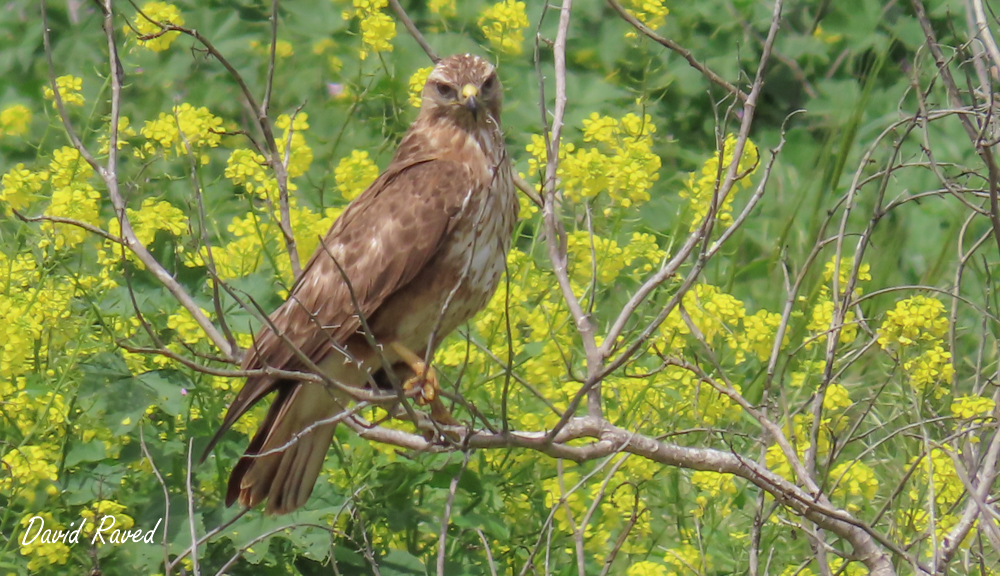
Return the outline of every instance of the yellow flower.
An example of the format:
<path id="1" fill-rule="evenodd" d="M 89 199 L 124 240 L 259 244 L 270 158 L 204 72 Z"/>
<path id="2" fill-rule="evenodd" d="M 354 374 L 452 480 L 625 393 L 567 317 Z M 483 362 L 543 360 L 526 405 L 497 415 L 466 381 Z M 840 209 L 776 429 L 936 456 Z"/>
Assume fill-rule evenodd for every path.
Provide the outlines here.
<path id="1" fill-rule="evenodd" d="M 649 561 L 639 561 L 630 565 L 626 572 L 626 576 L 667 576 L 667 569 L 664 565 Z"/>
<path id="2" fill-rule="evenodd" d="M 735 135 L 728 134 L 724 142 L 722 155 L 722 166 L 720 170 L 720 154 L 716 153 L 705 162 L 699 172 L 691 172 L 685 184 L 685 188 L 678 195 L 688 200 L 693 213 L 690 230 L 697 229 L 709 212 L 716 195 L 717 180 L 719 187 L 733 160 L 736 139 Z M 733 224 L 732 211 L 732 201 L 740 186 L 747 187 L 751 184 L 749 176 L 757 170 L 759 155 L 757 147 L 748 138 L 737 167 L 737 177 L 743 176 L 735 182 L 729 193 L 717 208 L 716 217 L 719 224 L 724 228 Z"/>
<path id="3" fill-rule="evenodd" d="M 49 566 L 60 565 L 65 565 L 70 555 L 70 547 L 61 541 L 51 542 L 43 542 L 40 536 L 20 546 L 20 555 L 32 557 L 27 566 L 29 571 L 37 572 Z M 31 522 L 33 518 L 40 517 L 46 530 L 64 530 L 65 526 L 54 519 L 50 513 L 42 512 L 38 514 L 30 514 L 25 516 L 20 523 L 26 530 L 30 529 L 33 536 L 41 527 L 39 521 Z"/>
<path id="4" fill-rule="evenodd" d="M 995 404 L 993 400 L 989 398 L 976 396 L 963 396 L 955 398 L 950 407 L 952 413 L 954 417 L 964 419 L 969 419 L 988 416 L 995 410 Z"/>
<path id="5" fill-rule="evenodd" d="M 820 301 L 813 307 L 807 329 L 815 334 L 806 344 L 806 349 L 810 349 L 815 346 L 825 342 L 827 334 L 831 329 L 835 304 L 830 298 L 830 292 L 824 285 L 820 291 Z M 839 343 L 848 344 L 852 342 L 857 338 L 858 327 L 855 321 L 855 312 L 847 311 L 844 317 L 844 323 L 840 331 Z"/>
<path id="6" fill-rule="evenodd" d="M 621 4 L 649 28 L 654 30 L 665 24 L 665 17 L 670 11 L 663 5 L 663 0 L 626 0 Z M 635 32 L 633 30 L 625 35 L 628 37 L 635 37 Z"/>
<path id="7" fill-rule="evenodd" d="M 276 59 L 283 59 L 294 55 L 294 49 L 291 43 L 285 40 L 277 40 L 275 43 L 275 55 Z M 262 42 L 254 40 L 249 43 L 254 52 L 260 55 L 269 56 L 271 47 L 270 42 Z"/>
<path id="8" fill-rule="evenodd" d="M 854 257 L 842 257 L 839 264 L 838 285 L 838 289 L 841 295 L 844 293 L 851 275 L 854 270 Z M 826 262 L 823 275 L 824 279 L 828 282 L 832 281 L 835 269 L 838 269 L 835 263 L 836 256 L 830 258 L 830 260 Z M 871 280 L 870 265 L 866 264 L 862 264 L 857 273 L 857 283 Z M 861 289 L 855 288 L 855 296 L 860 296 L 862 293 Z"/>
<path id="9" fill-rule="evenodd" d="M 378 168 L 373 161 L 369 159 L 367 151 L 353 150 L 350 156 L 341 159 L 334 171 L 338 189 L 346 200 L 352 200 L 363 192 L 378 176 Z"/>
<path id="10" fill-rule="evenodd" d="M 80 93 L 82 89 L 82 79 L 71 75 L 66 75 L 56 78 L 56 86 L 63 104 L 67 106 L 82 106 L 84 103 L 83 95 Z M 43 87 L 43 94 L 45 99 L 53 101 L 53 108 L 58 108 L 53 90 L 48 86 Z"/>
<path id="11" fill-rule="evenodd" d="M 0 111 L 0 137 L 7 135 L 12 136 L 19 136 L 27 133 L 32 117 L 32 113 L 27 107 L 18 104 L 10 106 Z"/>
<path id="12" fill-rule="evenodd" d="M 706 284 L 698 284 L 684 294 L 681 302 L 691 321 L 710 346 L 717 336 L 725 341 L 729 348 L 736 351 L 736 363 L 743 362 L 744 350 L 740 345 L 737 329 L 739 323 L 745 316 L 745 305 L 731 295 L 721 292 L 717 287 Z M 674 309 L 661 326 L 661 330 L 668 344 L 680 336 L 691 335 L 691 330 L 678 308 Z"/>
<path id="13" fill-rule="evenodd" d="M 178 155 L 193 152 L 186 147 L 185 142 L 193 149 L 218 147 L 222 133 L 222 119 L 215 116 L 205 107 L 195 108 L 187 102 L 172 108 L 172 114 L 160 113 L 156 120 L 146 121 L 141 131 L 142 136 L 148 140 L 139 153 L 144 156 L 156 153 L 156 143 L 162 148 L 165 155 L 169 155 L 172 146 Z M 202 155 L 200 159 L 203 164 L 208 162 L 208 155 Z"/>
<path id="14" fill-rule="evenodd" d="M 312 50 L 313 54 L 317 55 L 321 55 L 337 47 L 337 43 L 335 41 L 329 38 L 324 38 L 312 44 Z"/>
<path id="15" fill-rule="evenodd" d="M 944 317 L 945 307 L 941 301 L 933 297 L 915 296 L 897 302 L 894 309 L 887 312 L 886 317 L 879 330 L 878 343 L 884 350 L 895 344 L 905 347 L 912 345 L 919 341 L 933 341 L 944 335 L 948 329 L 948 319 Z"/>
<path id="16" fill-rule="evenodd" d="M 192 345 L 206 339 L 206 335 L 189 311 L 185 308 L 180 308 L 177 314 L 171 314 L 168 318 L 167 327 L 175 331 L 178 339 L 182 341 L 186 344 Z M 201 312 L 207 317 L 211 315 L 205 310 L 201 308 Z"/>
<path id="17" fill-rule="evenodd" d="M 836 410 L 853 405 L 847 390 L 843 385 L 833 383 L 828 386 L 823 403 L 824 408 L 828 410 Z"/>
<path id="18" fill-rule="evenodd" d="M 812 36 L 827 44 L 833 44 L 839 42 L 843 38 L 842 34 L 832 34 L 828 33 L 823 30 L 822 26 L 817 25 Z"/>
<path id="19" fill-rule="evenodd" d="M 752 352 L 762 361 L 769 359 L 771 355 L 777 329 L 781 322 L 781 315 L 762 309 L 752 315 L 744 316 L 743 321 L 744 330 L 740 345 L 745 352 Z M 783 338 L 782 347 L 788 343 L 787 331 Z"/>
<path id="20" fill-rule="evenodd" d="M 929 388 L 933 389 L 934 396 L 937 400 L 949 392 L 947 387 L 954 375 L 954 369 L 951 360 L 951 353 L 944 350 L 942 345 L 935 345 L 912 360 L 903 363 L 903 370 L 909 375 L 910 383 L 916 392 L 922 394 L 927 392 Z"/>
<path id="21" fill-rule="evenodd" d="M 176 236 L 182 236 L 188 232 L 188 219 L 185 213 L 168 202 L 146 197 L 143 201 L 139 210 L 127 209 L 128 219 L 139 242 L 144 246 L 149 246 L 155 238 L 157 232 L 161 230 L 167 231 Z M 120 233 L 116 217 L 109 222 L 109 231 L 116 236 Z M 134 257 L 130 250 L 126 255 Z"/>
<path id="22" fill-rule="evenodd" d="M 441 15 L 443 17 L 453 17 L 457 14 L 456 1 L 458 0 L 429 0 L 428 5 L 429 10 L 433 13 Z"/>
<path id="23" fill-rule="evenodd" d="M 138 32 L 138 36 L 146 36 L 158 34 L 162 29 L 157 23 L 172 24 L 178 26 L 183 26 L 185 21 L 177 7 L 172 4 L 154 1 L 145 3 L 141 9 L 143 14 L 137 14 L 133 23 L 124 27 L 124 31 L 126 35 Z M 137 39 L 138 44 L 153 51 L 158 52 L 167 50 L 172 42 L 179 36 L 180 32 L 176 31 L 169 31 L 147 40 Z"/>
<path id="24" fill-rule="evenodd" d="M 66 146 L 53 151 L 53 159 L 50 164 L 51 183 L 54 188 L 62 188 L 74 183 L 82 183 L 92 176 L 93 172 L 91 165 L 82 158 L 75 147 Z"/>
<path id="25" fill-rule="evenodd" d="M 409 79 L 409 103 L 414 107 L 420 109 L 422 97 L 422 91 L 429 75 L 434 67 L 425 67 L 417 70 Z"/>
<path id="26" fill-rule="evenodd" d="M 294 123 L 288 115 L 280 115 L 274 125 L 284 131 L 276 142 L 280 158 L 284 161 L 286 144 L 290 142 L 290 149 L 287 166 L 287 174 L 289 178 L 294 178 L 302 175 L 307 172 L 314 158 L 311 148 L 305 143 L 304 132 L 309 128 L 308 119 L 308 114 L 301 112 L 295 116 Z"/>
<path id="27" fill-rule="evenodd" d="M 250 149 L 236 149 L 230 154 L 224 174 L 237 186 L 243 185 L 249 193 L 253 193 L 268 177 L 266 169 L 266 159 L 261 155 Z"/>
<path id="28" fill-rule="evenodd" d="M 134 128 L 130 126 L 130 119 L 125 116 L 120 116 L 118 123 L 117 149 L 121 149 L 123 146 L 128 145 L 128 137 L 136 136 L 137 134 Z M 109 144 L 110 136 L 106 134 L 100 136 L 98 140 L 100 144 L 99 154 L 107 154 L 109 151 Z"/>
<path id="29" fill-rule="evenodd" d="M 128 515 L 124 514 L 126 507 L 116 502 L 108 500 L 102 500 L 93 504 L 87 509 L 81 511 L 80 515 L 87 520 L 83 532 L 89 537 L 93 535 L 99 527 L 103 526 L 105 530 L 128 530 L 134 526 L 134 519 Z M 111 533 L 102 531 L 102 537 L 95 538 L 98 545 L 111 543 L 107 540 Z M 114 520 L 104 520 L 108 515 Z"/>
<path id="30" fill-rule="evenodd" d="M 503 0 L 486 9 L 478 20 L 478 24 L 486 37 L 494 47 L 501 52 L 512 55 L 520 55 L 523 50 L 524 35 L 523 31 L 529 24 L 525 10 L 525 3 L 513 0 Z"/>
<path id="31" fill-rule="evenodd" d="M 630 113 L 619 119 L 593 114 L 583 121 L 584 141 L 596 143 L 594 147 L 577 149 L 572 143 L 562 143 L 559 153 L 560 159 L 557 175 L 562 181 L 566 197 L 579 202 L 605 191 L 616 204 L 626 208 L 650 200 L 649 191 L 658 178 L 662 160 L 652 152 L 652 135 L 657 130 L 649 115 L 640 116 Z M 547 156 L 544 137 L 532 134 L 532 142 L 525 148 L 533 157 L 529 159 L 529 176 L 544 173 Z"/>
<path id="32" fill-rule="evenodd" d="M 22 446 L 6 453 L 0 460 L 0 466 L 5 470 L 5 474 L 0 477 L 0 489 L 9 494 L 17 490 L 19 494 L 33 501 L 35 496 L 34 491 L 37 487 L 58 480 L 57 456 L 53 455 L 50 451 L 38 446 Z"/>
<path id="33" fill-rule="evenodd" d="M 879 482 L 872 469 L 860 461 L 844 462 L 830 470 L 829 476 L 832 481 L 839 481 L 834 491 L 834 496 L 862 496 L 868 500 L 872 500 L 876 495 L 879 486 Z"/>
<path id="34" fill-rule="evenodd" d="M 67 218 L 95 225 L 99 225 L 99 201 L 102 195 L 89 184 L 74 182 L 69 185 L 54 189 L 51 202 L 45 213 L 46 215 Z M 54 234 L 56 249 L 77 246 L 87 238 L 88 232 L 78 227 L 65 224 L 54 224 L 50 222 L 44 222 L 42 228 Z M 44 240 L 38 245 L 43 246 L 48 245 L 48 240 Z"/>
<path id="35" fill-rule="evenodd" d="M 342 13 L 344 21 L 355 17 L 359 18 L 363 46 L 359 54 L 362 60 L 367 58 L 371 50 L 377 52 L 393 50 L 392 39 L 396 37 L 395 23 L 392 18 L 382 11 L 388 6 L 388 0 L 353 0 L 353 10 L 348 10 Z"/>
<path id="36" fill-rule="evenodd" d="M 31 202 L 33 195 L 41 190 L 43 181 L 48 180 L 49 175 L 47 171 L 33 172 L 25 168 L 24 163 L 18 163 L 0 179 L 0 203 L 5 203 L 7 211 L 11 209 L 20 210 L 28 206 Z"/>
<path id="37" fill-rule="evenodd" d="M 703 574 L 710 573 L 712 564 L 711 559 L 708 555 L 702 556 L 701 550 L 687 542 L 683 542 L 678 546 L 667 550 L 664 556 L 664 561 L 673 567 L 672 573 L 681 574 L 691 574 L 693 567 L 696 574 Z"/>

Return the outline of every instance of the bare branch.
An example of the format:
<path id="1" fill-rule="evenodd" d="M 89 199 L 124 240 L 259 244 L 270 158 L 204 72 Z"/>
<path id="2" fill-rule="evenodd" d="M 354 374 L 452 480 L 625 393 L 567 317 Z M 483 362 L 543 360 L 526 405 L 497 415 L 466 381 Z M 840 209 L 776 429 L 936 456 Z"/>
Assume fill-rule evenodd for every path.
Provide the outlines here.
<path id="1" fill-rule="evenodd" d="M 643 34 L 658 43 L 680 55 L 694 68 L 704 75 L 707 79 L 734 95 L 741 101 L 746 102 L 749 96 L 741 90 L 724 79 L 696 59 L 691 52 L 669 39 L 659 36 L 655 32 L 632 15 L 616 0 L 607 0 L 608 4 L 627 22 Z"/>

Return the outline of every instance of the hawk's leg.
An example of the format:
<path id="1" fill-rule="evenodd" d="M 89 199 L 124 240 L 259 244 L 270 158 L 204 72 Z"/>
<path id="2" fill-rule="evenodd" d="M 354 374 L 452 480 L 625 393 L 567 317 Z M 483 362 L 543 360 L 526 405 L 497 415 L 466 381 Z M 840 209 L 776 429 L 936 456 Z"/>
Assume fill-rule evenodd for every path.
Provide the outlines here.
<path id="1" fill-rule="evenodd" d="M 403 383 L 404 392 L 419 388 L 421 393 L 417 398 L 418 404 L 425 405 L 429 404 L 431 408 L 431 416 L 436 422 L 447 425 L 457 425 L 458 423 L 442 403 L 439 395 L 440 391 L 440 386 L 434 369 L 426 365 L 422 358 L 405 346 L 398 342 L 393 342 L 387 346 L 398 355 L 400 359 L 410 367 L 414 374 Z"/>

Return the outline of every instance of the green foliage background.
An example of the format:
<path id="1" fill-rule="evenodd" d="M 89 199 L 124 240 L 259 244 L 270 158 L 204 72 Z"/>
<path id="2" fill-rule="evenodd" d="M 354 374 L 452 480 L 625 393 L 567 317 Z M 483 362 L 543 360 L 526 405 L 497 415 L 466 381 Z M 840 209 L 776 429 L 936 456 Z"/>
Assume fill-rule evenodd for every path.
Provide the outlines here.
<path id="1" fill-rule="evenodd" d="M 609 421 L 684 445 L 733 450 L 790 477 L 787 463 L 763 443 L 759 426 L 729 400 L 675 367 L 664 368 L 660 356 L 673 352 L 734 383 L 753 404 L 763 399 L 774 318 L 786 305 L 786 274 L 804 273 L 770 398 L 778 420 L 801 452 L 808 443 L 810 400 L 817 389 L 840 391 L 823 416 L 819 470 L 835 501 L 923 561 L 968 500 L 958 474 L 942 446 L 970 457 L 992 437 L 996 361 L 995 245 L 990 241 L 963 265 L 962 304 L 916 285 L 952 290 L 957 270 L 956 244 L 967 251 L 991 226 L 953 195 L 939 194 L 908 202 L 880 218 L 859 271 L 866 298 L 856 308 L 867 320 L 839 349 L 833 382 L 823 380 L 826 329 L 815 311 L 830 300 L 831 242 L 809 259 L 818 240 L 837 233 L 844 196 L 867 150 L 863 178 L 902 162 L 886 181 L 886 201 L 942 188 L 920 151 L 929 145 L 950 182 L 981 192 L 984 172 L 956 119 L 878 140 L 884 129 L 918 109 L 913 85 L 926 89 L 934 71 L 918 21 L 907 3 L 806 0 L 787 4 L 751 135 L 760 159 L 733 199 L 735 214 L 745 205 L 775 147 L 785 140 L 761 203 L 707 267 L 690 310 L 719 363 L 672 316 L 636 359 L 604 383 Z M 188 464 L 216 429 L 240 379 L 202 374 L 172 359 L 134 350 L 158 344 L 139 327 L 135 305 L 168 350 L 218 369 L 231 367 L 203 356 L 218 353 L 180 305 L 142 265 L 115 257 L 111 245 L 92 233 L 67 242 L 68 229 L 17 218 L 51 212 L 55 184 L 48 180 L 17 206 L 10 191 L 0 228 L 0 573 L 159 574 L 199 536 L 234 517 L 223 505 L 225 480 L 253 431 L 257 410 L 202 465 L 190 468 L 191 498 L 186 487 Z M 487 545 L 500 574 L 518 573 L 533 556 L 536 572 L 576 573 L 573 527 L 600 494 L 602 498 L 585 536 L 586 573 L 599 574 L 621 534 L 628 534 L 608 571 L 629 576 L 744 573 L 759 491 L 742 479 L 663 466 L 635 457 L 577 464 L 513 448 L 420 455 L 369 442 L 342 427 L 308 507 L 288 518 L 267 518 L 254 509 L 199 547 L 199 569 L 212 574 L 237 553 L 233 574 L 342 574 L 433 574 L 441 519 L 454 477 L 458 479 L 445 554 L 447 574 L 490 574 Z M 660 164 L 642 177 L 649 199 L 584 186 L 563 205 L 574 288 L 593 308 L 601 335 L 643 279 L 682 243 L 699 208 L 693 183 L 740 121 L 729 97 L 674 53 L 639 35 L 600 0 L 575 3 L 569 34 L 565 144 L 591 148 L 585 121 L 603 117 L 651 124 L 616 140 L 620 153 Z M 271 311 L 289 287 L 288 259 L 266 202 L 225 174 L 231 152 L 251 146 L 239 129 L 256 135 L 233 77 L 192 39 L 181 35 L 162 53 L 143 48 L 123 29 L 137 18 L 134 7 L 118 2 L 115 26 L 125 72 L 122 111 L 135 131 L 184 102 L 220 118 L 227 134 L 197 152 L 197 176 L 208 220 L 200 222 L 189 157 L 154 145 L 136 157 L 150 139 L 135 133 L 121 152 L 120 186 L 131 210 L 173 206 L 143 220 L 150 250 L 218 325 L 207 266 L 190 263 L 204 233 L 217 248 L 257 233 L 255 257 L 229 279 L 232 287 Z M 417 111 L 411 104 L 410 76 L 431 63 L 399 23 L 391 48 L 362 57 L 361 19 L 343 17 L 347 1 L 281 2 L 278 38 L 292 49 L 277 59 L 270 116 L 306 114 L 309 128 L 300 131 L 313 157 L 292 195 L 309 216 L 294 222 L 298 241 L 309 247 L 370 173 L 352 152 L 361 151 L 383 168 Z M 443 345 L 437 361 L 443 377 L 499 427 L 508 353 L 518 375 L 561 411 L 578 388 L 585 356 L 547 261 L 539 214 L 525 198 L 510 280 L 481 318 Z M 505 90 L 503 125 L 518 170 L 535 184 L 542 121 L 533 32 L 544 11 L 538 48 L 548 105 L 554 92 L 551 63 L 558 8 L 528 1 L 522 53 L 500 52 L 484 34 L 479 20 L 492 3 L 472 0 L 443 15 L 414 0 L 403 5 L 440 55 L 471 51 L 496 60 Z M 50 81 L 37 3 L 13 0 L 0 22 L 0 110 L 23 104 L 32 114 L 26 129 L 0 131 L 0 172 L 49 170 L 54 150 L 70 145 L 58 115 L 42 93 Z M 771 18 L 772 4 L 751 0 L 674 2 L 656 32 L 684 46 L 719 75 L 748 90 Z M 49 5 L 54 75 L 82 77 L 83 106 L 69 108 L 76 131 L 92 151 L 107 137 L 110 87 L 101 12 L 89 3 Z M 175 2 L 188 27 L 200 31 L 233 64 L 259 99 L 267 80 L 270 6 L 256 1 Z M 165 518 L 154 544 L 21 547 L 23 520 L 42 513 L 51 527 L 107 514 L 142 530 Z M 761 538 L 771 573 L 821 573 L 797 517 L 767 499 Z M 919 346 L 942 345 L 925 385 L 914 384 L 921 356 L 896 340 L 878 344 L 895 303 L 915 295 L 939 298 L 949 308 L 900 313 L 926 325 Z M 511 427 L 542 431 L 559 419 L 516 380 L 511 383 Z M 963 1 L 930 1 L 926 5 L 942 45 L 956 47 L 967 40 Z M 999 558 L 977 531 L 950 568 L 960 573 L 996 574 Z M 879 178 L 858 193 L 846 225 L 845 257 L 872 215 Z M 224 316 L 244 347 L 257 320 L 223 293 Z M 671 280 L 630 320 L 627 340 L 668 301 L 679 283 Z M 99 227 L 116 234 L 113 210 L 99 179 L 92 177 Z M 828 552 L 829 565 L 855 575 L 867 570 Z M 515 341 L 508 349 L 504 312 L 510 293 Z M 594 225 L 597 280 L 592 282 L 588 220 Z M 942 90 L 932 86 L 926 100 L 945 108 Z M 189 558 L 176 562 L 173 573 L 195 567 Z M 851 548 L 829 536 L 830 546 L 849 554 Z M 763 313 L 757 337 L 748 318 Z M 939 525 L 928 527 L 928 497 Z M 259 225 L 237 226 L 253 213 Z"/>

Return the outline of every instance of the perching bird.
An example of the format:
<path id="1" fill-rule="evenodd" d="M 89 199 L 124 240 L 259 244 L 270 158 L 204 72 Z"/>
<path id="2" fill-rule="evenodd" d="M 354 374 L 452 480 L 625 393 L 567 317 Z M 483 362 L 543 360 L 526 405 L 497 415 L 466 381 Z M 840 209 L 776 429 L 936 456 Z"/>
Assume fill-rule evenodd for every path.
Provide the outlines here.
<path id="1" fill-rule="evenodd" d="M 435 400 L 437 380 L 423 362 L 447 335 L 487 305 L 502 276 L 519 208 L 500 123 L 502 89 L 493 66 L 482 58 L 467 54 L 442 59 L 430 74 L 423 90 L 420 114 L 405 135 L 389 166 L 336 220 L 290 292 L 289 298 L 269 317 L 275 328 L 261 327 L 243 361 L 243 369 L 278 368 L 290 371 L 308 370 L 293 345 L 332 380 L 345 386 L 364 387 L 374 376 L 384 378 L 380 355 L 369 345 L 358 310 L 389 363 L 409 377 L 407 384 L 423 387 L 425 401 Z M 266 514 L 285 514 L 302 506 L 310 495 L 332 440 L 335 424 L 313 425 L 343 411 L 351 399 L 345 392 L 323 384 L 261 376 L 248 378 L 206 450 L 206 454 L 234 422 L 267 394 L 277 392 L 267 414 L 229 478 L 226 502 L 251 507 L 267 499 Z M 434 415 L 447 418 L 438 399 Z"/>

